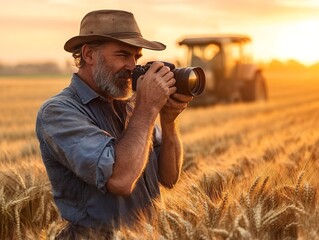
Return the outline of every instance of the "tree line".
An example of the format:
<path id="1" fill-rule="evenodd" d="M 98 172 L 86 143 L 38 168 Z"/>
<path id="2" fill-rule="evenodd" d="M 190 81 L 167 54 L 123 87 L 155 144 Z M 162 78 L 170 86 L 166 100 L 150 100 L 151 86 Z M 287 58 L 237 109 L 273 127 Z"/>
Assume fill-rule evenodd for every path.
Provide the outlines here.
<path id="1" fill-rule="evenodd" d="M 59 66 L 58 64 L 54 62 L 32 63 L 22 63 L 12 66 L 0 63 L 0 76 L 12 76 L 35 75 L 58 75 L 69 74 L 75 71 L 75 68 L 73 63 L 69 61 L 66 61 L 63 67 Z M 306 66 L 299 62 L 295 60 L 291 59 L 287 61 L 280 61 L 275 59 L 267 63 L 262 63 L 263 68 L 271 70 L 296 70 L 300 71 L 309 70 L 319 70 L 319 62 L 310 66 Z"/>
<path id="2" fill-rule="evenodd" d="M 73 71 L 73 67 L 72 63 L 66 62 L 64 66 L 62 67 L 57 64 L 58 63 L 52 62 L 44 62 L 42 63 L 22 63 L 15 65 L 9 65 L 1 64 L 0 62 L 0 76 L 26 75 L 60 75 L 69 73 Z"/>

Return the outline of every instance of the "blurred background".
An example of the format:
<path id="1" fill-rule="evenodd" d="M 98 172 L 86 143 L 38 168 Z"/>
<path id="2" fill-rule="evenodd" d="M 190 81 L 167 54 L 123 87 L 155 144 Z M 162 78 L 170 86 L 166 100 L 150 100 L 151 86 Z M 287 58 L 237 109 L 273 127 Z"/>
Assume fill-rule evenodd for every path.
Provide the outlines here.
<path id="1" fill-rule="evenodd" d="M 162 52 L 155 52 L 144 50 L 144 57 L 142 62 L 152 59 L 159 59 L 169 61 L 179 61 L 184 58 L 183 48 L 178 46 L 177 42 L 187 36 L 227 33 L 249 34 L 253 41 L 253 54 L 255 61 L 265 65 L 290 65 L 294 67 L 317 68 L 319 60 L 319 34 L 317 30 L 319 26 L 319 0 L 235 0 L 200 0 L 141 0 L 137 1 L 127 0 L 94 0 L 11 0 L 9 1 L 2 1 L 0 11 L 0 74 L 13 74 L 41 71 L 53 72 L 58 71 L 69 72 L 73 64 L 71 55 L 63 50 L 64 43 L 70 38 L 78 34 L 80 21 L 87 12 L 99 9 L 121 9 L 133 12 L 143 34 L 146 39 L 161 41 L 167 45 L 167 50 Z"/>
<path id="2" fill-rule="evenodd" d="M 194 98 L 193 102 L 202 100 L 206 103 L 216 102 L 222 97 L 220 104 L 189 108 L 180 117 L 180 130 L 184 148 L 184 159 L 182 179 L 174 190 L 163 191 L 164 204 L 159 208 L 158 222 L 153 228 L 148 221 L 138 232 L 127 229 L 119 232 L 119 239 L 136 239 L 167 238 L 186 239 L 185 234 L 198 233 L 200 237 L 209 239 L 230 238 L 246 234 L 241 238 L 266 239 L 318 239 L 319 233 L 318 163 L 319 159 L 319 46 L 319 0 L 93 0 L 0 0 L 0 201 L 0 239 L 53 239 L 63 222 L 53 201 L 51 187 L 44 167 L 35 133 L 35 122 L 38 110 L 43 102 L 69 85 L 71 74 L 74 69 L 72 55 L 64 51 L 63 46 L 68 39 L 78 34 L 81 19 L 88 12 L 99 9 L 120 9 L 133 12 L 145 38 L 162 42 L 167 45 L 167 50 L 160 52 L 145 50 L 139 63 L 143 64 L 150 60 L 161 60 L 184 64 L 187 59 L 185 46 L 179 46 L 178 42 L 187 37 L 220 34 L 245 34 L 252 39 L 253 65 L 247 62 L 249 58 L 232 58 L 232 51 L 224 51 L 231 61 L 218 61 L 224 65 L 212 64 L 220 56 L 214 47 L 201 48 L 193 52 L 191 65 L 199 63 L 206 69 L 206 90 L 214 88 L 214 94 Z M 242 73 L 254 73 L 248 78 Z M 235 104 L 225 104 L 224 98 Z M 172 219 L 173 224 L 166 226 Z"/>

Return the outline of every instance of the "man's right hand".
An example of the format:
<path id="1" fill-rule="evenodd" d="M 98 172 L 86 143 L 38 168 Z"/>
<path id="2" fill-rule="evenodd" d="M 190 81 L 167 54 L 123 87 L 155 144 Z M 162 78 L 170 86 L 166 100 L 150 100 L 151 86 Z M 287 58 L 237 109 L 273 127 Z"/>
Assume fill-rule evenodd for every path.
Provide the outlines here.
<path id="1" fill-rule="evenodd" d="M 170 68 L 166 66 L 161 62 L 154 62 L 150 67 L 147 72 L 138 79 L 137 84 L 136 103 L 136 107 L 141 107 L 150 113 L 153 113 L 157 115 L 162 108 L 166 103 L 170 96 L 176 92 L 176 88 L 174 85 L 176 81 L 174 78 L 174 73 L 170 71 Z"/>

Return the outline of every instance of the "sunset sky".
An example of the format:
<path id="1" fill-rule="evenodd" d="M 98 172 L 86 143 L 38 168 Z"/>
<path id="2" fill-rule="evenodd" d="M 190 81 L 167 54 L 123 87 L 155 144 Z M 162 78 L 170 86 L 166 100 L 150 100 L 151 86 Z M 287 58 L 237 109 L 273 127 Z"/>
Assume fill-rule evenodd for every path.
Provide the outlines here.
<path id="1" fill-rule="evenodd" d="M 87 12 L 98 9 L 121 9 L 133 12 L 144 37 L 151 40 L 161 41 L 167 45 L 167 50 L 160 52 L 144 51 L 145 58 L 169 60 L 183 57 L 182 53 L 176 42 L 184 37 L 195 34 L 235 33 L 248 34 L 253 38 L 254 55 L 256 60 L 268 61 L 274 58 L 281 60 L 295 59 L 309 65 L 319 61 L 319 0 L 313 0 L 93 0 L 14 0 L 6 1 L 2 0 L 0 11 L 0 64 L 14 64 L 24 62 L 56 61 L 63 64 L 72 57 L 62 49 L 66 40 L 78 34 L 80 21 Z"/>

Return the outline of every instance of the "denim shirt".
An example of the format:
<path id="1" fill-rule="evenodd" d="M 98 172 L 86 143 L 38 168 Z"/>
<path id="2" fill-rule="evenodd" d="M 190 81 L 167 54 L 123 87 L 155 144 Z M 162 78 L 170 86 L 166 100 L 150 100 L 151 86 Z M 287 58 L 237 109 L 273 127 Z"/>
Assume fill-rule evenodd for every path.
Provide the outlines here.
<path id="1" fill-rule="evenodd" d="M 100 96 L 81 80 L 75 73 L 69 86 L 60 93 L 47 101 L 42 105 L 38 113 L 36 125 L 36 133 L 39 141 L 43 161 L 51 184 L 53 196 L 63 218 L 77 225 L 88 227 L 96 227 L 113 225 L 117 226 L 121 223 L 131 223 L 137 211 L 152 205 L 152 200 L 160 195 L 158 176 L 158 156 L 161 139 L 160 130 L 156 127 L 153 134 L 153 143 L 148 162 L 131 195 L 127 197 L 114 195 L 108 192 L 105 186 L 108 179 L 112 174 L 112 168 L 115 161 L 115 150 L 114 145 L 118 138 L 122 135 L 129 118 L 128 103 L 123 101 L 117 101 L 109 102 Z"/>

